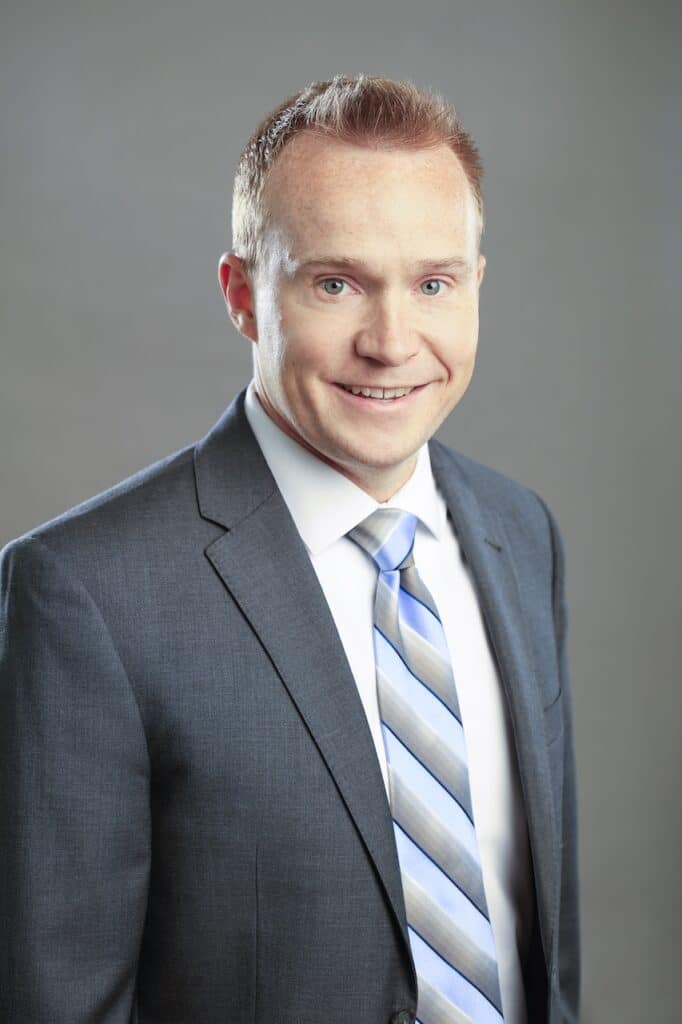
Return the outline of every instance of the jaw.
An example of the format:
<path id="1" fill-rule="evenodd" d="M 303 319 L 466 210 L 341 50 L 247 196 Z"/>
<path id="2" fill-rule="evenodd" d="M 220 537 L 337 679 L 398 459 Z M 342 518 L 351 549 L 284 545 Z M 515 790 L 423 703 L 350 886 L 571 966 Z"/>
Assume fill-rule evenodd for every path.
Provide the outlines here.
<path id="1" fill-rule="evenodd" d="M 312 451 L 316 456 L 340 473 L 380 503 L 387 501 L 406 483 L 413 473 L 417 460 L 416 452 L 397 462 L 394 457 L 389 457 L 384 460 L 375 457 L 370 464 L 365 455 L 361 458 L 344 451 L 338 459 L 317 451 Z"/>
<path id="2" fill-rule="evenodd" d="M 417 452 L 435 431 L 446 414 L 439 418 L 440 380 L 416 386 L 407 394 L 389 399 L 353 394 L 335 381 L 309 378 L 293 390 L 287 389 L 286 402 L 280 411 L 256 386 L 256 393 L 266 413 L 285 433 L 307 451 L 342 474 L 379 502 L 387 501 L 411 476 L 417 461 Z"/>

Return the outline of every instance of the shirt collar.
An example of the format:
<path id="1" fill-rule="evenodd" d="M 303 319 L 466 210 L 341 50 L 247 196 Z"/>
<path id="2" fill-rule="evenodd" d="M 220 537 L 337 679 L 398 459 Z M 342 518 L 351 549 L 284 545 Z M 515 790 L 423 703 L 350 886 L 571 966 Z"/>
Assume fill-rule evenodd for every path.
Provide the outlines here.
<path id="1" fill-rule="evenodd" d="M 412 513 L 440 540 L 445 534 L 447 510 L 444 500 L 438 491 L 433 477 L 427 443 L 419 449 L 415 470 L 404 486 L 382 505 L 337 470 L 321 460 L 299 444 L 270 419 L 260 403 L 251 379 L 245 395 L 245 410 L 248 421 L 303 541 L 312 555 L 316 555 L 338 540 L 379 507 L 399 508 Z"/>

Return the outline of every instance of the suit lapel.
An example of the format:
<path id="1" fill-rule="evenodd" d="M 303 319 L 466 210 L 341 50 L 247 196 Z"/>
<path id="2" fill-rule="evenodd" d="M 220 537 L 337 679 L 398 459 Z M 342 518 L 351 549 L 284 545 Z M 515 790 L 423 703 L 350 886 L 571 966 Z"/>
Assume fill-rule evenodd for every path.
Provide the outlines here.
<path id="1" fill-rule="evenodd" d="M 471 569 L 509 708 L 528 825 L 541 929 L 547 955 L 552 948 L 557 870 L 554 852 L 557 848 L 548 753 L 543 738 L 543 713 L 527 631 L 527 620 L 522 607 L 515 566 L 501 520 L 493 510 L 481 504 L 451 454 L 441 444 L 431 442 L 429 448 L 434 476 L 448 506 L 463 554 Z"/>
<path id="2" fill-rule="evenodd" d="M 206 555 L 257 634 L 320 750 L 380 877 L 401 932 L 410 964 L 406 917 L 390 811 L 368 723 L 334 622 L 305 548 L 245 417 L 243 391 L 195 450 L 195 468 L 200 514 L 226 529 L 206 550 Z M 553 816 L 547 750 L 538 737 L 543 735 L 542 712 L 514 565 L 501 523 L 493 510 L 481 505 L 453 457 L 436 442 L 429 443 L 433 472 L 447 503 L 463 553 L 471 569 L 508 702 L 529 829 L 540 921 L 546 951 L 552 949 L 556 864 L 546 849 L 556 850 Z"/>
<path id="3" fill-rule="evenodd" d="M 327 602 L 305 548 L 245 417 L 243 391 L 195 451 L 195 470 L 201 515 L 227 528 L 206 550 L 207 556 L 265 648 L 322 755 L 377 870 L 402 933 L 409 960 L 409 945 L 401 880 L 390 811 L 376 753 L 364 710 Z"/>

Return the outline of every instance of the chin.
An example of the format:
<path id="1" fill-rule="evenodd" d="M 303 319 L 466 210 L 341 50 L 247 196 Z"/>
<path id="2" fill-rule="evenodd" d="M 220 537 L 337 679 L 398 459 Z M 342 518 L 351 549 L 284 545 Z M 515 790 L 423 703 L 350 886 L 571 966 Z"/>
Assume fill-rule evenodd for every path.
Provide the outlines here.
<path id="1" fill-rule="evenodd" d="M 407 452 L 374 454 L 365 450 L 346 454 L 344 462 L 349 468 L 361 472 L 373 471 L 378 472 L 389 472 L 393 470 L 397 470 L 416 457 L 417 449 Z"/>

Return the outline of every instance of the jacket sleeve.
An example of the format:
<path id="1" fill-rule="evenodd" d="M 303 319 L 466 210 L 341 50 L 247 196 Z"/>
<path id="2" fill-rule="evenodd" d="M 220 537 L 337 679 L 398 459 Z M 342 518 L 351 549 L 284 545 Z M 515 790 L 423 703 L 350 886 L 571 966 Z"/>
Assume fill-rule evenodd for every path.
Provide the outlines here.
<path id="1" fill-rule="evenodd" d="M 580 948 L 579 895 L 578 882 L 576 780 L 576 768 L 574 751 L 572 702 L 566 650 L 567 610 L 565 594 L 565 564 L 563 544 L 557 524 L 550 510 L 545 506 L 551 530 L 554 558 L 553 606 L 563 706 L 564 728 L 564 765 L 561 833 L 561 884 L 558 923 L 558 955 L 556 963 L 557 978 L 551 979 L 558 988 L 561 1019 L 564 1024 L 577 1024 L 579 1017 L 581 955 Z"/>
<path id="2" fill-rule="evenodd" d="M 140 713 L 125 670 L 97 606 L 83 585 L 64 570 L 55 554 L 42 542 L 31 538 L 14 541 L 0 555 L 0 1021 L 9 1024 L 129 1024 L 134 1008 L 138 956 L 145 916 L 150 859 L 149 760 Z"/>

